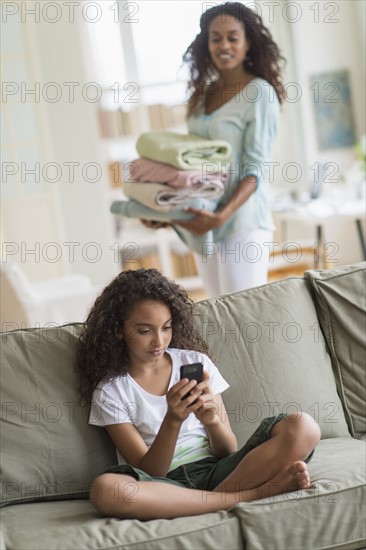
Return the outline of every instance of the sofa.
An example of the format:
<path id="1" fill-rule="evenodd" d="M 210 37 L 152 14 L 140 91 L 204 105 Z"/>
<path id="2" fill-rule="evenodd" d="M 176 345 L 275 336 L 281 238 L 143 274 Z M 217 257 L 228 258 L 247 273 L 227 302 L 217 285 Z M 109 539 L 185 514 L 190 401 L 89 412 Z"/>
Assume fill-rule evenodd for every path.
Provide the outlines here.
<path id="1" fill-rule="evenodd" d="M 5 550 L 76 549 L 122 549 L 135 550 L 210 549 L 285 550 L 308 549 L 360 549 L 365 547 L 365 440 L 366 436 L 365 387 L 365 263 L 323 271 L 309 270 L 301 277 L 292 278 L 244 291 L 198 302 L 195 307 L 197 328 L 206 339 L 216 358 L 216 364 L 231 386 L 222 395 L 239 445 L 244 443 L 264 417 L 283 412 L 307 411 L 320 425 L 322 438 L 309 465 L 314 487 L 247 503 L 238 503 L 229 510 L 170 520 L 138 521 L 100 517 L 88 499 L 88 491 L 93 479 L 107 467 L 116 463 L 115 450 L 104 429 L 88 425 L 88 411 L 79 405 L 77 397 L 77 381 L 74 369 L 76 348 L 82 325 L 77 323 L 57 327 L 17 330 L 0 334 L 2 346 L 1 376 L 2 396 L 1 463 L 1 548 Z"/>

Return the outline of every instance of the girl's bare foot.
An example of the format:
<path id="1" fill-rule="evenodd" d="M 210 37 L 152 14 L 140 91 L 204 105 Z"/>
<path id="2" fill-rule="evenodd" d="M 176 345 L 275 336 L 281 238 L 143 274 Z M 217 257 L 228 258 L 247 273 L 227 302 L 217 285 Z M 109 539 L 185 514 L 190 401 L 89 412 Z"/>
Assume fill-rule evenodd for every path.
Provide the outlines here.
<path id="1" fill-rule="evenodd" d="M 310 480 L 310 476 L 307 467 L 306 463 L 302 461 L 296 461 L 283 470 L 272 479 L 268 482 L 277 486 L 279 490 L 279 492 L 275 494 L 280 494 L 286 492 L 294 491 L 300 489 L 304 489 L 309 488 L 311 484 Z"/>
<path id="2" fill-rule="evenodd" d="M 296 461 L 291 464 L 266 483 L 254 489 L 244 490 L 241 495 L 241 500 L 246 502 L 260 499 L 298 490 L 307 489 L 311 487 L 310 475 L 309 474 L 306 463 L 302 461 Z"/>

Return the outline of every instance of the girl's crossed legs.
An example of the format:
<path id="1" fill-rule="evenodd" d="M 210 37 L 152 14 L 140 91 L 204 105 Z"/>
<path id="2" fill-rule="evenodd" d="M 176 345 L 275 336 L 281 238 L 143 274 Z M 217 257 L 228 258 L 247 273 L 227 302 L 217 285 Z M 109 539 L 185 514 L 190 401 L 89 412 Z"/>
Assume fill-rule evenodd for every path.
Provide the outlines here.
<path id="1" fill-rule="evenodd" d="M 310 478 L 305 461 L 320 440 L 320 429 L 311 416 L 305 413 L 295 413 L 279 421 L 271 430 L 270 439 L 250 451 L 229 475 L 211 491 L 205 491 L 177 486 L 167 483 L 144 481 L 137 481 L 132 476 L 105 472 L 94 481 L 91 491 L 90 498 L 95 507 L 102 515 L 123 518 L 131 518 L 146 520 L 163 518 L 168 519 L 178 517 L 195 515 L 228 509 L 239 502 L 247 502 L 305 488 L 311 487 Z"/>

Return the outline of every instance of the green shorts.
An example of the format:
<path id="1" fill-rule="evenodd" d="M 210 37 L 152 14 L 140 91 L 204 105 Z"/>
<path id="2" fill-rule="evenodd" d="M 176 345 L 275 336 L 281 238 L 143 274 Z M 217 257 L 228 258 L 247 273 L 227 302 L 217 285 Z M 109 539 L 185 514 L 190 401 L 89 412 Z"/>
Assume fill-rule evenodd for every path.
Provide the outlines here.
<path id="1" fill-rule="evenodd" d="M 280 413 L 279 415 L 265 418 L 249 439 L 241 449 L 223 458 L 219 459 L 213 456 L 205 458 L 196 462 L 185 464 L 169 472 L 166 477 L 152 476 L 140 469 L 129 465 L 119 465 L 107 468 L 104 473 L 114 473 L 130 475 L 139 481 L 151 481 L 169 483 L 184 487 L 211 491 L 229 475 L 235 468 L 246 454 L 269 439 L 271 430 L 275 424 L 288 415 Z M 307 463 L 312 459 L 313 451 L 306 460 Z"/>

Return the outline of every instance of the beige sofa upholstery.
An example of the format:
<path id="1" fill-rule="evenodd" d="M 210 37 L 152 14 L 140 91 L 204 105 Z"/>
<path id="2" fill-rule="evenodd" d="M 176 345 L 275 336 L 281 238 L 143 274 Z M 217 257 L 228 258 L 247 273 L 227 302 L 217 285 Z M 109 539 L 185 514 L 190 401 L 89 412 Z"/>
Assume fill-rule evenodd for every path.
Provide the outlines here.
<path id="1" fill-rule="evenodd" d="M 295 278 L 201 302 L 196 305 L 196 325 L 217 357 L 216 364 L 230 384 L 223 398 L 240 445 L 248 438 L 264 417 L 281 412 L 307 411 L 320 424 L 322 439 L 309 466 L 314 485 L 312 489 L 290 493 L 245 504 L 239 503 L 229 510 L 192 517 L 143 522 L 99 517 L 87 498 L 91 481 L 106 467 L 116 463 L 115 451 L 104 430 L 87 424 L 87 411 L 78 404 L 74 369 L 76 345 L 81 326 L 76 324 L 55 328 L 7 332 L 2 334 L 2 453 L 1 470 L 2 492 L 2 549 L 154 549 L 322 549 L 359 549 L 365 546 L 365 426 L 365 333 L 361 328 L 365 320 L 365 263 L 322 272 L 308 271 L 303 278 Z"/>

